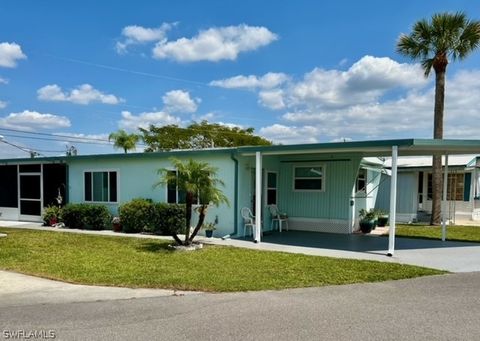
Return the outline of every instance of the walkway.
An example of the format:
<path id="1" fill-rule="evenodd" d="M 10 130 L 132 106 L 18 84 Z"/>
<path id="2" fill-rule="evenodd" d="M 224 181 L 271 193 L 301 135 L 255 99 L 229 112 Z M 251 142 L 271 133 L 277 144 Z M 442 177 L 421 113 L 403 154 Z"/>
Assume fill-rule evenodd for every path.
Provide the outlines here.
<path id="1" fill-rule="evenodd" d="M 198 240 L 208 244 L 239 247 L 269 251 L 275 251 L 341 258 L 372 260 L 387 262 L 394 262 L 440 269 L 455 272 L 465 272 L 480 271 L 480 243 L 450 242 L 443 242 L 439 240 L 429 240 L 405 238 L 396 238 L 396 249 L 394 257 L 386 257 L 388 239 L 380 236 L 355 234 L 351 235 L 346 235 L 298 231 L 285 231 L 281 233 L 264 234 L 263 243 L 255 244 L 251 240 L 210 238 L 198 237 Z M 44 227 L 37 223 L 14 222 L 0 221 L 0 226 L 54 231 L 65 233 L 77 233 L 123 237 L 162 239 L 172 239 L 167 236 L 156 236 L 141 234 L 130 234 L 116 233 L 112 231 L 95 231 Z"/>

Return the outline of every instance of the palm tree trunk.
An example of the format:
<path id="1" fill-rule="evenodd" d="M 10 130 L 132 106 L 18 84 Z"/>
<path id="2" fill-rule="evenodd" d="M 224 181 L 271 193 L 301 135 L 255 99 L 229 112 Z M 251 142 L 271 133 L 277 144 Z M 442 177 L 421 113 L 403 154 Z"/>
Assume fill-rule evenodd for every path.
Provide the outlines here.
<path id="1" fill-rule="evenodd" d="M 202 205 L 199 211 L 199 217 L 198 222 L 195 228 L 190 237 L 189 241 L 192 242 L 197 234 L 201 228 L 204 222 L 208 205 Z"/>
<path id="2" fill-rule="evenodd" d="M 186 196 L 186 217 L 185 236 L 185 240 L 184 244 L 187 245 L 189 244 L 190 227 L 192 214 L 193 194 L 187 191 Z"/>
<path id="3" fill-rule="evenodd" d="M 443 119 L 444 109 L 445 87 L 445 82 L 446 64 L 442 67 L 435 68 L 435 73 L 436 77 L 435 82 L 435 94 L 434 117 L 434 139 L 443 139 Z M 430 224 L 433 225 L 439 225 L 441 221 L 441 206 L 442 184 L 442 155 L 434 155 L 432 159 L 432 214 Z"/>

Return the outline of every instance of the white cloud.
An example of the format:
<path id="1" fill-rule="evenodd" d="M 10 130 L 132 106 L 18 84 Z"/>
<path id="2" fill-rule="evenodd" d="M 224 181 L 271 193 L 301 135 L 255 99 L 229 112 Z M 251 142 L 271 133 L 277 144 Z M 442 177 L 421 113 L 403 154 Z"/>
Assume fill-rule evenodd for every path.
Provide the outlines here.
<path id="1" fill-rule="evenodd" d="M 259 134 L 264 137 L 276 143 L 286 144 L 305 143 L 315 143 L 319 142 L 319 132 L 317 127 L 311 126 L 288 126 L 280 124 L 274 124 L 268 127 L 264 127 L 259 130 Z"/>
<path id="2" fill-rule="evenodd" d="M 274 89 L 276 90 L 263 91 L 259 92 L 259 102 L 261 105 L 274 110 L 277 110 L 285 108 L 284 95 L 284 91 L 281 89 Z"/>
<path id="3" fill-rule="evenodd" d="M 216 62 L 222 60 L 235 60 L 240 53 L 255 50 L 263 46 L 265 46 L 278 39 L 278 36 L 264 27 L 254 26 L 243 25 L 212 28 L 200 31 L 195 37 L 187 38 L 183 37 L 173 41 L 164 40 L 157 43 L 153 50 L 153 57 L 159 59 L 170 59 L 182 62 L 211 61 Z"/>
<path id="4" fill-rule="evenodd" d="M 283 73 L 276 73 L 270 72 L 260 77 L 253 75 L 246 76 L 240 75 L 225 79 L 211 81 L 208 85 L 215 86 L 224 88 L 235 89 L 255 89 L 259 88 L 264 89 L 269 89 L 277 87 L 284 83 L 288 80 L 288 76 Z"/>
<path id="5" fill-rule="evenodd" d="M 70 120 L 66 117 L 47 113 L 45 114 L 34 111 L 24 110 L 26 111 L 15 113 L 11 113 L 5 117 L 0 117 L 0 126 L 6 128 L 18 129 L 32 131 L 38 129 L 49 129 L 66 128 L 71 126 Z"/>
<path id="6" fill-rule="evenodd" d="M 7 105 L 7 102 L 0 100 L 0 109 L 4 109 Z"/>
<path id="7" fill-rule="evenodd" d="M 128 111 L 122 111 L 122 118 L 119 122 L 119 127 L 126 130 L 135 131 L 140 127 L 144 128 L 148 128 L 150 124 L 158 126 L 174 124 L 180 124 L 181 120 L 177 117 L 163 111 L 153 112 L 146 112 L 134 115 Z"/>
<path id="8" fill-rule="evenodd" d="M 8 84 L 9 82 L 9 80 L 5 78 L 0 77 L 0 84 Z"/>
<path id="9" fill-rule="evenodd" d="M 123 99 L 111 94 L 106 94 L 94 88 L 89 84 L 83 84 L 74 89 L 69 92 L 63 91 L 61 87 L 55 84 L 47 85 L 37 90 L 38 99 L 45 101 L 62 101 L 85 105 L 95 102 L 106 104 L 110 104 L 114 105 L 125 101 Z"/>
<path id="10" fill-rule="evenodd" d="M 164 23 L 160 27 L 154 28 L 148 28 L 136 25 L 132 25 L 124 27 L 122 31 L 123 40 L 116 43 L 116 48 L 117 52 L 121 54 L 127 52 L 129 46 L 132 45 L 141 44 L 151 42 L 165 41 L 166 37 L 166 33 L 176 24 Z"/>
<path id="11" fill-rule="evenodd" d="M 22 51 L 21 46 L 15 43 L 10 43 L 4 42 L 0 44 L 0 67 L 14 68 L 17 66 L 17 62 L 22 59 L 26 59 L 27 57 Z"/>
<path id="12" fill-rule="evenodd" d="M 190 113 L 196 112 L 199 104 L 201 100 L 197 98 L 192 100 L 188 91 L 178 90 L 173 90 L 166 93 L 162 98 L 165 105 L 165 109 L 164 110 L 171 113 L 175 112 Z"/>

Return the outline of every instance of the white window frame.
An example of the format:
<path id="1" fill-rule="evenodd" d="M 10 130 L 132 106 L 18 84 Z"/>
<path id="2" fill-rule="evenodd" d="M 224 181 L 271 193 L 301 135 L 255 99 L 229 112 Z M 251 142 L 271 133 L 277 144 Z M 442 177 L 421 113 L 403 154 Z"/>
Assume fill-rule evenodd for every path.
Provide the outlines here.
<path id="1" fill-rule="evenodd" d="M 177 202 L 173 203 L 168 202 L 168 184 L 169 183 L 165 184 L 165 202 L 169 204 L 183 204 L 178 202 L 179 196 L 178 182 L 177 180 L 176 189 L 176 201 Z M 178 180 L 178 170 L 174 168 L 166 168 L 167 172 L 174 172 L 176 173 L 176 177 Z M 197 194 L 197 201 L 193 203 L 191 203 L 195 206 L 199 205 L 199 198 Z"/>
<path id="2" fill-rule="evenodd" d="M 83 181 L 82 179 L 83 187 L 83 203 L 102 204 L 118 204 L 120 196 L 120 185 L 119 187 L 120 179 L 120 173 L 119 169 L 87 169 L 83 171 Z M 117 197 L 117 201 L 110 201 L 110 176 L 108 176 L 108 201 L 93 201 L 93 175 L 91 176 L 92 182 L 91 180 L 91 185 L 92 201 L 86 201 L 85 184 L 85 173 L 101 173 L 106 172 L 108 173 L 112 172 L 116 172 L 116 179 Z"/>
<path id="3" fill-rule="evenodd" d="M 295 192 L 303 192 L 310 193 L 321 192 L 325 192 L 326 184 L 326 167 L 325 163 L 317 163 L 313 164 L 309 164 L 295 165 L 293 166 L 292 179 L 292 190 Z M 321 179 L 322 188 L 320 189 L 296 189 L 295 186 L 295 180 L 298 179 Z M 322 176 L 314 177 L 297 177 L 295 176 L 297 167 L 298 168 L 313 168 L 316 167 L 321 167 L 322 169 Z"/>

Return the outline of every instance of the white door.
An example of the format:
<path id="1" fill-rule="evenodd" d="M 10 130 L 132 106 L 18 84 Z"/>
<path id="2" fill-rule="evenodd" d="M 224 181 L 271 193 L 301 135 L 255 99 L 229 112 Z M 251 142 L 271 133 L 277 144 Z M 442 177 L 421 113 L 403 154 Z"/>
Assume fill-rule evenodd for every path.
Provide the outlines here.
<path id="1" fill-rule="evenodd" d="M 41 221 L 43 195 L 41 167 L 39 172 L 19 172 L 19 179 L 18 183 L 19 189 L 19 206 L 20 214 L 19 219 L 26 221 Z"/>

